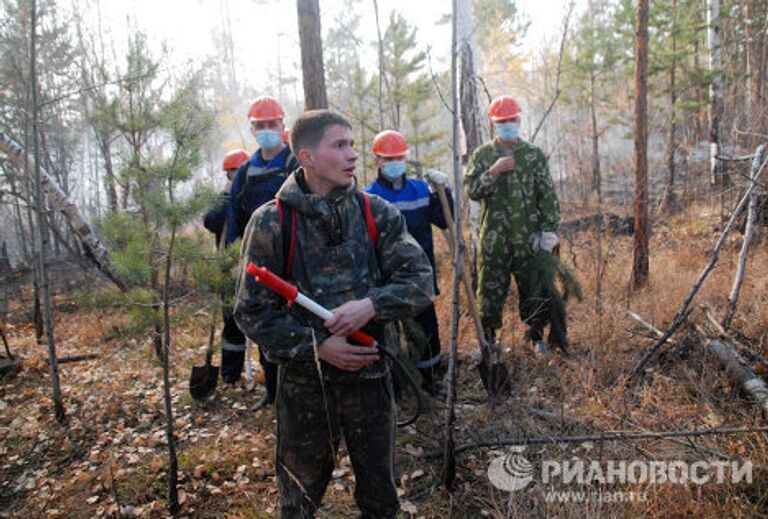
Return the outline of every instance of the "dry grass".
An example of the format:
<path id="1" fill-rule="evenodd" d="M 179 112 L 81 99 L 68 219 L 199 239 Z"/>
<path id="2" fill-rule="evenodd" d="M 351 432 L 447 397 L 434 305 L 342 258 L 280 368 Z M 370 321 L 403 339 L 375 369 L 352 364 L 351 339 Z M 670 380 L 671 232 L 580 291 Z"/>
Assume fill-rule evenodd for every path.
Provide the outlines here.
<path id="1" fill-rule="evenodd" d="M 511 368 L 514 388 L 512 397 L 497 406 L 493 413 L 482 412 L 459 418 L 461 442 L 470 440 L 482 430 L 509 436 L 596 433 L 611 431 L 654 431 L 764 425 L 763 418 L 709 357 L 700 338 L 684 330 L 674 336 L 681 346 L 675 354 L 665 353 L 651 361 L 646 377 L 640 383 L 625 385 L 625 378 L 653 339 L 626 314 L 628 307 L 663 330 L 669 323 L 710 258 L 719 234 L 716 230 L 717 214 L 704 205 L 695 205 L 686 214 L 655 222 L 655 233 L 651 242 L 651 285 L 636 294 L 629 291 L 632 259 L 632 237 L 602 237 L 603 270 L 601 305 L 597 305 L 598 237 L 588 230 L 565 241 L 561 257 L 574 269 L 584 289 L 585 301 L 569 304 L 569 329 L 572 345 L 570 357 L 557 355 L 548 362 L 537 362 L 528 350 L 523 337 L 524 329 L 517 316 L 514 287 L 507 304 L 501 343 L 506 346 L 505 362 Z M 515 494 L 492 489 L 482 470 L 466 481 L 459 500 L 466 505 L 456 516 L 473 516 L 482 511 L 493 517 L 558 517 L 633 516 L 738 517 L 761 516 L 768 505 L 768 489 L 765 479 L 768 457 L 765 447 L 765 435 L 751 434 L 738 436 L 698 438 L 689 444 L 738 459 L 750 459 L 755 465 L 755 482 L 750 485 L 659 485 L 651 487 L 623 486 L 621 490 L 643 490 L 645 501 L 628 503 L 546 504 L 541 485 Z M 587 459 L 708 460 L 712 454 L 677 442 L 661 441 L 612 442 L 601 445 L 565 446 L 529 447 L 525 454 L 533 463 L 540 459 L 563 460 L 575 455 Z M 768 276 L 768 252 L 765 238 L 753 247 L 733 329 L 750 340 L 751 347 L 768 356 L 768 314 L 766 307 Z M 706 320 L 698 305 L 705 304 L 720 317 L 724 316 L 742 237 L 735 233 L 729 240 L 717 264 L 694 301 L 693 321 L 703 324 Z M 439 313 L 444 338 L 449 338 L 450 288 L 444 280 L 445 291 Z M 461 327 L 460 350 L 467 351 L 477 346 L 473 328 Z M 564 422 L 543 419 L 529 410 L 543 409 L 566 418 Z M 464 467 L 473 457 L 461 455 L 459 465 Z M 441 262 L 448 266 L 450 259 L 441 250 Z M 592 493 L 608 489 L 589 488 Z"/>
<path id="2" fill-rule="evenodd" d="M 653 340 L 625 314 L 628 307 L 664 329 L 708 260 L 716 237 L 717 214 L 704 205 L 696 205 L 684 215 L 654 222 L 650 287 L 632 295 L 628 290 L 632 252 L 631 237 L 602 237 L 604 266 L 600 312 L 596 303 L 597 235 L 584 231 L 564 243 L 562 257 L 573 267 L 584 289 L 585 301 L 569 304 L 571 355 L 556 354 L 547 362 L 537 361 L 523 342 L 524 329 L 517 316 L 514 286 L 510 293 L 501 340 L 513 387 L 512 396 L 491 406 L 467 355 L 477 344 L 469 315 L 463 312 L 459 336 L 460 368 L 456 437 L 458 444 L 495 436 L 550 436 L 623 431 L 653 431 L 764 424 L 762 418 L 708 357 L 698 337 L 684 330 L 674 337 L 682 346 L 653 360 L 643 381 L 626 386 L 623 379 Z M 165 515 L 165 456 L 160 375 L 148 338 L 129 334 L 105 341 L 105 333 L 127 328 L 127 320 L 108 312 L 58 313 L 56 328 L 60 355 L 99 351 L 99 360 L 62 366 L 61 373 L 69 424 L 65 429 L 52 422 L 44 347 L 36 346 L 27 317 L 28 295 L 24 293 L 6 330 L 14 350 L 25 358 L 26 371 L 0 381 L 0 511 L 0 517 L 80 517 L 115 516 L 119 501 L 124 516 L 159 517 Z M 444 419 L 441 404 L 433 401 L 424 417 L 398 434 L 398 484 L 405 508 L 416 517 L 758 517 L 768 506 L 766 437 L 755 434 L 691 439 L 545 445 L 527 448 L 525 455 L 536 466 L 543 459 L 631 460 L 710 459 L 715 453 L 755 463 L 755 483 L 736 485 L 621 485 L 619 490 L 641 492 L 645 500 L 625 503 L 546 503 L 544 485 L 537 482 L 521 492 L 506 493 L 491 486 L 487 477 L 488 462 L 506 450 L 474 449 L 458 455 L 456 489 L 450 494 L 439 487 L 441 460 L 424 455 L 441 449 Z M 190 400 L 186 387 L 190 366 L 203 363 L 207 321 L 205 301 L 196 301 L 176 311 L 182 322 L 175 329 L 172 372 L 184 513 L 196 517 L 275 517 L 277 501 L 273 466 L 274 412 L 250 413 L 247 408 L 259 398 L 261 390 L 220 390 L 214 400 L 203 405 Z M 768 252 L 765 239 L 754 246 L 733 327 L 767 357 Z M 734 235 L 694 303 L 705 303 L 723 317 L 740 244 Z M 323 517 L 355 516 L 354 481 L 342 451 L 339 472 L 325 497 Z M 436 237 L 442 294 L 437 301 L 444 350 L 450 346 L 451 260 L 441 237 Z M 615 489 L 582 488 L 588 495 Z M 705 322 L 698 308 L 691 319 Z M 71 306 L 63 292 L 56 301 Z"/>

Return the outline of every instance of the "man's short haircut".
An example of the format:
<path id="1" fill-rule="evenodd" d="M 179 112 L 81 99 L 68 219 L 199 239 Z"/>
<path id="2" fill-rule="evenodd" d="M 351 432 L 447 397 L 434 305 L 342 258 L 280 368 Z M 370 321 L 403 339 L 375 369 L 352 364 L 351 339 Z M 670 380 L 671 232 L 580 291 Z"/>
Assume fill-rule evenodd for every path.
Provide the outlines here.
<path id="1" fill-rule="evenodd" d="M 323 138 L 326 128 L 333 125 L 340 125 L 352 129 L 350 122 L 344 116 L 326 109 L 319 110 L 310 110 L 301 115 L 294 123 L 290 133 L 290 145 L 294 154 L 298 157 L 299 152 L 303 149 L 316 149 L 319 143 Z"/>

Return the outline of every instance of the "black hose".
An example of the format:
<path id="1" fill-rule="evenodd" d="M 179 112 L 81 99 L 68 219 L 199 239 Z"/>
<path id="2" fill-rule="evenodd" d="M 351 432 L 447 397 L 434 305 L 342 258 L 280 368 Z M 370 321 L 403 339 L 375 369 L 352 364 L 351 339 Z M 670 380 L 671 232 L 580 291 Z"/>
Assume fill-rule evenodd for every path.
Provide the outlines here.
<path id="1" fill-rule="evenodd" d="M 423 406 L 421 391 L 417 383 L 412 376 L 409 370 L 405 366 L 400 358 L 395 354 L 377 344 L 378 351 L 384 354 L 392 360 L 394 365 L 397 365 L 404 375 L 416 398 L 416 410 L 412 416 L 405 420 L 396 422 L 398 427 L 404 427 L 413 424 L 421 414 Z"/>

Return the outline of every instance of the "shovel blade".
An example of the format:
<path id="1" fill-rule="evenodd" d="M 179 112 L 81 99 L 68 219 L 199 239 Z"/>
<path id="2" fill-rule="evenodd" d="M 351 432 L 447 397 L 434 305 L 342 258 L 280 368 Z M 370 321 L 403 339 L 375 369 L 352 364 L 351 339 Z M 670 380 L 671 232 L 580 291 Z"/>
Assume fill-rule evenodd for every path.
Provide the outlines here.
<path id="1" fill-rule="evenodd" d="M 509 394 L 510 390 L 510 377 L 506 365 L 500 362 L 490 363 L 490 370 L 486 362 L 481 362 L 478 366 L 479 373 L 484 387 L 490 398 L 505 394 Z"/>
<path id="2" fill-rule="evenodd" d="M 219 374 L 219 366 L 205 365 L 203 366 L 193 366 L 189 384 L 190 395 L 197 400 L 203 400 L 210 396 L 214 391 L 217 385 Z"/>

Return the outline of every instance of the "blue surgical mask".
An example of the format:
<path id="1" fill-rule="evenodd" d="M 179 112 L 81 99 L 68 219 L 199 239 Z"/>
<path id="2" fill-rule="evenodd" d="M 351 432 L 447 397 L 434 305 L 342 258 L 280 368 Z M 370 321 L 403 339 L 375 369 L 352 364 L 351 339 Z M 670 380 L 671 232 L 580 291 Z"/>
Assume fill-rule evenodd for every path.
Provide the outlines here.
<path id="1" fill-rule="evenodd" d="M 516 139 L 518 134 L 519 123 L 515 122 L 509 122 L 505 123 L 500 123 L 495 126 L 495 132 L 497 136 L 501 139 L 505 141 L 512 141 Z"/>
<path id="2" fill-rule="evenodd" d="M 266 130 L 256 130 L 255 137 L 260 147 L 264 149 L 270 150 L 278 146 L 281 142 L 281 133 L 277 131 L 264 129 Z"/>
<path id="3" fill-rule="evenodd" d="M 406 165 L 405 161 L 391 161 L 382 163 L 381 169 L 384 176 L 389 180 L 395 180 L 401 177 L 405 173 L 406 169 Z"/>

